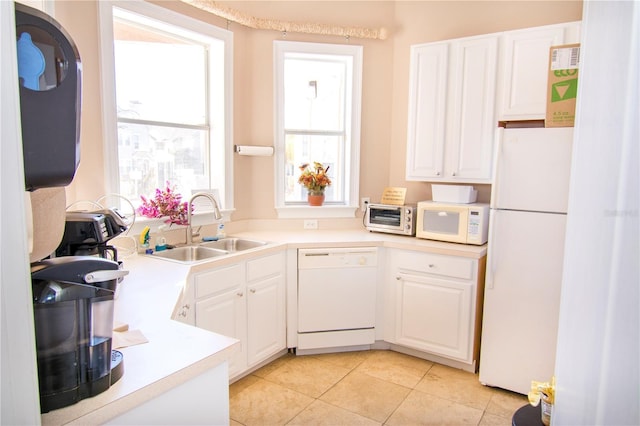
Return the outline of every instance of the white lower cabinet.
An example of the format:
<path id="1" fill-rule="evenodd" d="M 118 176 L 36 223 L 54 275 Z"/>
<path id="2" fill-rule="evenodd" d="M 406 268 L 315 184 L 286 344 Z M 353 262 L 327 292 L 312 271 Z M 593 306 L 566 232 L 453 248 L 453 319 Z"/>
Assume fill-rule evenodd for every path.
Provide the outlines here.
<path id="1" fill-rule="evenodd" d="M 387 329 L 390 334 L 387 338 L 392 343 L 468 364 L 474 369 L 478 359 L 478 335 L 480 327 L 481 304 L 484 275 L 484 258 L 480 260 L 475 259 L 402 250 L 389 250 L 388 287 L 388 315 L 391 325 Z"/>
<path id="2" fill-rule="evenodd" d="M 485 257 L 478 259 L 403 249 L 387 248 L 385 252 L 385 282 L 379 307 L 381 325 L 376 340 L 383 340 L 396 346 L 419 352 L 438 362 L 450 360 L 454 365 L 473 372 L 477 367 L 484 281 Z M 189 279 L 194 309 L 190 309 L 191 304 L 185 302 L 178 316 L 195 326 L 238 339 L 242 347 L 229 362 L 229 378 L 236 378 L 287 348 L 286 331 L 286 257 L 284 251 L 259 256 L 195 273 Z"/>
<path id="3" fill-rule="evenodd" d="M 463 284 L 414 275 L 399 273 L 396 278 L 398 282 L 396 308 L 396 343 L 469 362 L 469 332 L 470 324 L 472 283 Z"/>
<path id="4" fill-rule="evenodd" d="M 284 276 L 281 275 L 248 283 L 247 310 L 247 358 L 248 368 L 255 365 L 286 347 L 285 289 Z"/>
<path id="5" fill-rule="evenodd" d="M 196 274 L 193 280 L 195 291 L 195 326 L 238 339 L 241 343 L 241 349 L 229 362 L 229 376 L 232 378 L 263 361 L 286 347 L 285 290 L 285 261 L 284 252 L 242 261 L 235 264 L 217 268 Z"/>
<path id="6" fill-rule="evenodd" d="M 220 334 L 238 339 L 241 343 L 240 350 L 229 361 L 229 373 L 230 377 L 234 376 L 246 368 L 247 338 L 247 310 L 245 293 L 243 286 L 234 286 L 217 295 L 205 298 L 196 302 L 195 309 L 196 326 Z"/>

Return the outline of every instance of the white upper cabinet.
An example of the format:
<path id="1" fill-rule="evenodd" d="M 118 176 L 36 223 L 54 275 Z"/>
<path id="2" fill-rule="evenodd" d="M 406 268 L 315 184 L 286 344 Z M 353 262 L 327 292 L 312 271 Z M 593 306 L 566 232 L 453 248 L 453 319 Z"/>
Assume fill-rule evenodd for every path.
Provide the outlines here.
<path id="1" fill-rule="evenodd" d="M 493 152 L 498 121 L 537 120 L 545 118 L 549 50 L 551 46 L 579 42 L 580 22 L 567 23 L 430 43 L 412 45 L 410 53 L 410 68 L 406 171 L 406 179 L 412 181 L 475 183 L 491 183 Z"/>
<path id="2" fill-rule="evenodd" d="M 448 59 L 450 43 L 434 43 L 425 45 L 411 46 L 408 135 L 406 176 L 408 180 L 422 180 L 428 177 L 440 177 L 444 168 L 444 143 L 445 139 L 447 82 L 449 71 Z"/>
<path id="3" fill-rule="evenodd" d="M 498 37 L 492 35 L 411 46 L 411 58 L 406 178 L 412 180 L 463 182 L 488 182 L 491 176 L 491 162 L 495 123 L 495 90 L 497 65 Z"/>
<path id="4" fill-rule="evenodd" d="M 452 79 L 449 85 L 451 103 L 447 104 L 449 116 L 446 150 L 446 166 L 442 177 L 446 180 L 477 182 L 488 181 L 491 177 L 491 167 L 495 127 L 495 103 L 498 45 L 498 37 L 494 35 L 482 37 L 467 38 L 454 42 L 451 61 Z"/>
<path id="5" fill-rule="evenodd" d="M 550 47 L 554 46 L 579 42 L 580 22 L 562 24 L 505 32 L 501 39 L 501 73 L 499 89 L 499 110 L 498 119 L 502 121 L 527 120 L 536 120 L 545 118 L 547 94 L 547 79 Z"/>

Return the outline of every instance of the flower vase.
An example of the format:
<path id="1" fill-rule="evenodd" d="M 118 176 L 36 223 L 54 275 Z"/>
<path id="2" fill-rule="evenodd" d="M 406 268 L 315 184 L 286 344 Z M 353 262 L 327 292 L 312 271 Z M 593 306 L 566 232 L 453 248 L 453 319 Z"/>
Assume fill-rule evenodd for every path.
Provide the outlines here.
<path id="1" fill-rule="evenodd" d="M 321 193 L 313 193 L 309 192 L 308 195 L 308 204 L 311 206 L 322 206 L 323 202 L 324 202 L 325 196 L 323 192 Z"/>

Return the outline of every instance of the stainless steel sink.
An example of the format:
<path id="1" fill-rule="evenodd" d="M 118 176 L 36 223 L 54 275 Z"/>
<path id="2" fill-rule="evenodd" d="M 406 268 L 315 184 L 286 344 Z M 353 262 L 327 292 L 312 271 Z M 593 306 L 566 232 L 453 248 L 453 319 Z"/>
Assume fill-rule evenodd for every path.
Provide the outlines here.
<path id="1" fill-rule="evenodd" d="M 229 254 L 229 251 L 212 248 L 197 246 L 187 246 L 155 252 L 150 256 L 186 263 L 191 263 L 209 259 Z"/>
<path id="2" fill-rule="evenodd" d="M 264 241 L 246 239 L 231 237 L 230 238 L 226 238 L 215 241 L 201 243 L 199 246 L 205 248 L 212 248 L 229 252 L 234 252 L 247 250 L 265 245 L 268 243 Z"/>

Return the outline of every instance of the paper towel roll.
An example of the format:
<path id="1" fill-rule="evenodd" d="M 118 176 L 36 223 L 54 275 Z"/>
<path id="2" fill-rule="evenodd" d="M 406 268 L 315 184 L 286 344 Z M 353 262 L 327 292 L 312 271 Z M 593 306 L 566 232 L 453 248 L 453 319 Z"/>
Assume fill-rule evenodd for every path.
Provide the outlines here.
<path id="1" fill-rule="evenodd" d="M 273 155 L 274 149 L 270 146 L 246 146 L 236 145 L 235 150 L 239 155 L 250 156 L 269 156 Z"/>
<path id="2" fill-rule="evenodd" d="M 62 239 L 64 233 L 66 218 L 66 200 L 65 189 L 61 187 L 54 188 L 42 188 L 29 193 L 31 204 L 32 228 L 30 234 L 33 239 L 30 254 L 30 262 L 36 262 L 50 255 L 59 245 Z"/>

